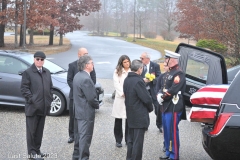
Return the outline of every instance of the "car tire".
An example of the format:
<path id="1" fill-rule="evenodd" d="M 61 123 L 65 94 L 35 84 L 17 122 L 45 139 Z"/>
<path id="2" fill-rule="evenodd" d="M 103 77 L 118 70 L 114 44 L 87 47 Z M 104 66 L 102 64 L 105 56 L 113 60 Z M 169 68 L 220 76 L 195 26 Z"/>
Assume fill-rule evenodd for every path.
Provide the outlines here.
<path id="1" fill-rule="evenodd" d="M 52 116 L 58 116 L 62 114 L 65 109 L 65 100 L 61 93 L 55 90 L 53 92 L 53 101 L 50 108 L 50 112 L 49 115 Z"/>

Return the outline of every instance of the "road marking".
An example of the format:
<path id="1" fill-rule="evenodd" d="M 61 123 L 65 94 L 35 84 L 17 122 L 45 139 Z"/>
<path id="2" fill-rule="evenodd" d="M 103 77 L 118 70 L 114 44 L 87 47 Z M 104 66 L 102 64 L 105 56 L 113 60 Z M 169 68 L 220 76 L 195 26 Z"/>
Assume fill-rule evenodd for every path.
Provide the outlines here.
<path id="1" fill-rule="evenodd" d="M 96 62 L 96 64 L 112 64 L 109 62 Z"/>

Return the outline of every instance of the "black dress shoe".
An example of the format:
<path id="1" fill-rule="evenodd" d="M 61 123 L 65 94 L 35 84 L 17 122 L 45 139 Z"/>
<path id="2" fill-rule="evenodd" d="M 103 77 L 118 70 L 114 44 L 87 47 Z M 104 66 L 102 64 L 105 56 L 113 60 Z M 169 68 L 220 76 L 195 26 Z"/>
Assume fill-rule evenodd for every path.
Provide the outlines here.
<path id="1" fill-rule="evenodd" d="M 159 130 L 160 133 L 163 133 L 162 127 L 160 127 Z"/>
<path id="2" fill-rule="evenodd" d="M 163 146 L 162 151 L 165 152 L 166 152 L 166 148 L 167 147 Z"/>
<path id="3" fill-rule="evenodd" d="M 38 153 L 38 155 L 42 156 L 40 157 L 45 157 L 46 155 L 46 154 L 41 152 L 40 150 Z"/>
<path id="4" fill-rule="evenodd" d="M 42 155 L 36 155 L 38 154 L 34 155 L 31 155 L 31 159 L 30 157 L 29 160 L 43 160 L 45 159 L 40 156 Z"/>
<path id="5" fill-rule="evenodd" d="M 122 144 L 117 142 L 116 143 L 116 147 L 120 148 L 121 146 L 122 148 Z"/>
<path id="6" fill-rule="evenodd" d="M 44 160 L 44 158 L 34 158 L 31 160 Z"/>
<path id="7" fill-rule="evenodd" d="M 165 155 L 166 156 L 163 156 L 159 157 L 160 160 L 169 159 L 169 157 Z"/>
<path id="8" fill-rule="evenodd" d="M 73 143 L 74 142 L 74 138 L 70 137 L 69 136 L 68 143 Z"/>

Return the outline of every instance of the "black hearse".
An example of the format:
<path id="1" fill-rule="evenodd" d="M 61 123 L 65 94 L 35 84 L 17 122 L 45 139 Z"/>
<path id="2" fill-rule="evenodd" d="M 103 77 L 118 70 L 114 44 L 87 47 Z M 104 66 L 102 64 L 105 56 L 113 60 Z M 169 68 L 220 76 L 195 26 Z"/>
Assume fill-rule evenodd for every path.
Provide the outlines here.
<path id="1" fill-rule="evenodd" d="M 201 122 L 205 124 L 202 130 L 202 143 L 205 150 L 209 155 L 213 159 L 239 159 L 240 155 L 240 97 L 239 93 L 240 79 L 240 74 L 238 74 L 238 71 L 230 69 L 229 72 L 227 71 L 224 58 L 221 55 L 205 49 L 200 48 L 186 44 L 180 43 L 175 52 L 181 54 L 179 61 L 179 63 L 182 69 L 186 74 L 187 87 L 185 93 L 184 92 L 185 101 L 188 106 L 192 106 L 189 100 L 190 96 L 194 93 L 199 89 L 207 85 L 216 84 L 228 84 L 230 85 L 219 106 L 216 107 L 216 113 L 211 123 L 207 123 L 204 119 L 198 119 L 198 122 Z M 211 108 L 212 106 L 203 105 L 199 107 Z M 231 79 L 232 81 L 228 81 L 228 75 L 231 75 Z M 237 73 L 236 76 L 231 74 L 234 72 Z"/>

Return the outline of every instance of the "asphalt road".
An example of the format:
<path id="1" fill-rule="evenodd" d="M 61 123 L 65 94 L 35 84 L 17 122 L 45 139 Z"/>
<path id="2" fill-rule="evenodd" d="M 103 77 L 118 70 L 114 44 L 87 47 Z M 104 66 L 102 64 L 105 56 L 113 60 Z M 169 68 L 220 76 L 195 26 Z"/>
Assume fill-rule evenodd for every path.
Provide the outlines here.
<path id="1" fill-rule="evenodd" d="M 155 50 L 138 45 L 124 41 L 119 39 L 108 37 L 88 36 L 87 33 L 89 32 L 77 31 L 73 31 L 75 32 L 66 34 L 66 37 L 70 40 L 72 45 L 71 49 L 65 52 L 60 53 L 47 56 L 52 61 L 66 69 L 68 69 L 68 64 L 73 61 L 77 59 L 77 52 L 80 47 L 84 47 L 88 49 L 88 53 L 93 59 L 96 72 L 98 78 L 105 78 L 107 79 L 112 78 L 113 73 L 118 61 L 120 56 L 125 54 L 129 56 L 131 60 L 135 59 L 139 59 L 140 55 L 144 52 L 148 52 L 151 56 L 151 59 L 154 60 L 161 58 L 161 53 Z"/>

